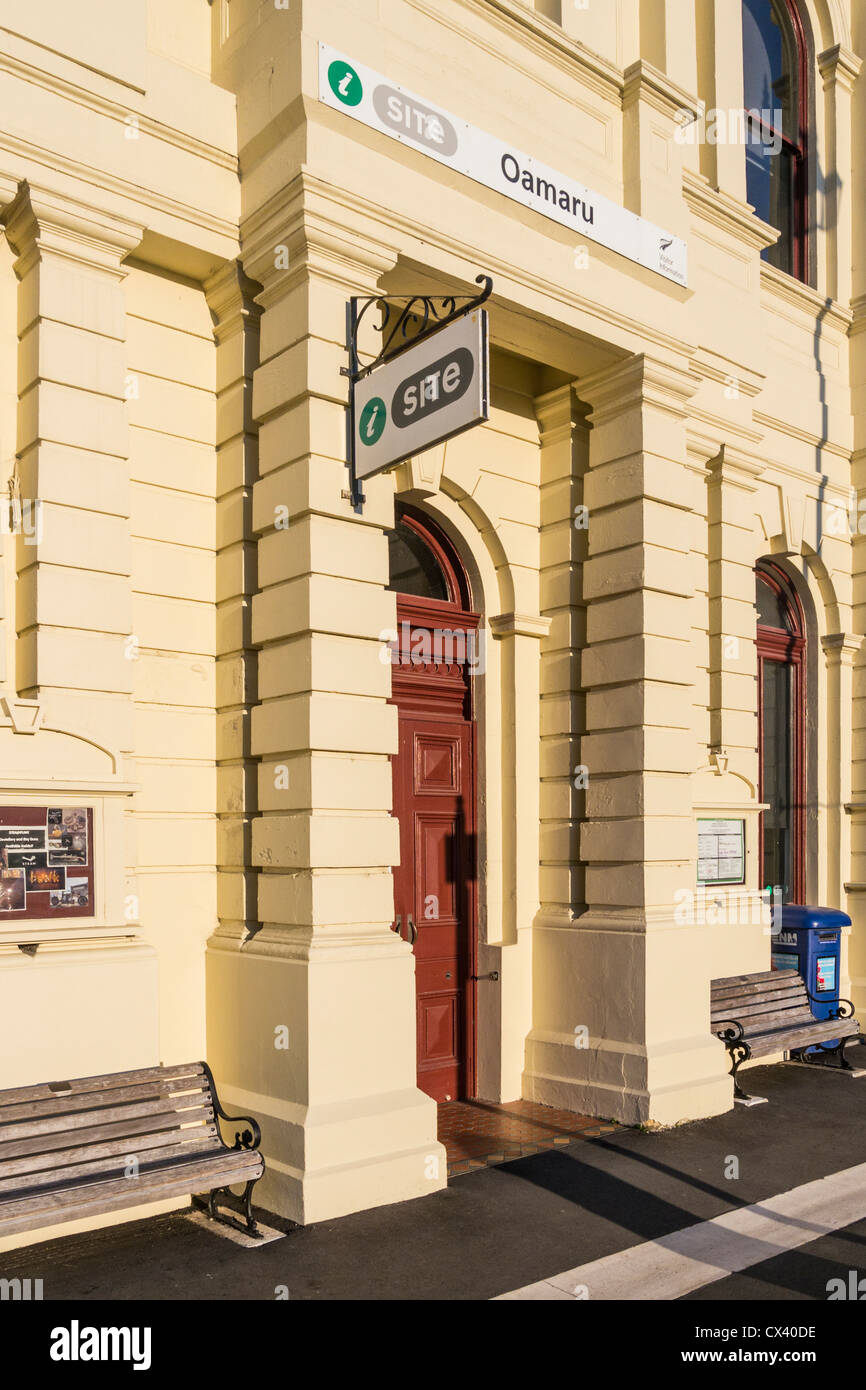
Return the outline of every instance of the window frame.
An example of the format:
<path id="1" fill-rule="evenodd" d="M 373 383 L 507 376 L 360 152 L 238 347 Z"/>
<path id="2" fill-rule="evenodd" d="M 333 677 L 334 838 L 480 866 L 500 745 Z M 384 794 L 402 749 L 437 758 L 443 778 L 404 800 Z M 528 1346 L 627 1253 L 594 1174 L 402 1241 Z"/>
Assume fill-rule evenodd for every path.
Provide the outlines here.
<path id="1" fill-rule="evenodd" d="M 460 612 L 472 611 L 471 596 L 461 563 L 448 539 L 436 524 L 425 514 L 407 504 L 397 504 L 395 518 L 395 531 L 401 524 L 415 534 L 431 554 L 442 573 L 449 596 L 447 600 L 428 598 L 421 600 L 427 604 L 434 604 Z M 388 589 L 400 595 L 402 591 Z"/>
<path id="2" fill-rule="evenodd" d="M 757 746 L 759 781 L 759 801 L 764 802 L 763 733 L 764 663 L 769 660 L 792 669 L 790 750 L 791 754 L 791 903 L 803 903 L 805 898 L 806 789 L 806 666 L 807 644 L 803 609 L 791 580 L 781 567 L 762 560 L 755 568 L 756 583 L 766 583 L 783 602 L 791 622 L 792 631 L 788 632 L 756 622 L 757 678 Z M 761 878 L 764 872 L 764 811 L 759 816 L 759 859 Z"/>
<path id="3" fill-rule="evenodd" d="M 795 0 L 777 0 L 777 4 L 786 9 L 797 53 L 797 124 L 798 140 L 794 142 L 773 126 L 760 119 L 755 123 L 744 104 L 744 115 L 749 130 L 757 125 L 761 138 L 766 132 L 773 141 L 780 141 L 783 149 L 793 157 L 794 165 L 792 224 L 792 276 L 803 283 L 808 283 L 809 271 L 809 155 L 810 67 L 805 27 Z M 771 7 L 774 0 L 765 0 Z"/>

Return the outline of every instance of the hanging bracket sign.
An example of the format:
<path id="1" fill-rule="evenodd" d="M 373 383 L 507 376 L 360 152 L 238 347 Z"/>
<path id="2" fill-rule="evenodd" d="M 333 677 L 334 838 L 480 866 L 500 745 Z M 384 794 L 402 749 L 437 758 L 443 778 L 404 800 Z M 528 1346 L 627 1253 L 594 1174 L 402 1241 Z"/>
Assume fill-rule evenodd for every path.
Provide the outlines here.
<path id="1" fill-rule="evenodd" d="M 488 335 L 486 310 L 477 309 L 425 336 L 355 383 L 352 416 L 352 449 L 355 479 L 360 482 L 488 419 Z"/>

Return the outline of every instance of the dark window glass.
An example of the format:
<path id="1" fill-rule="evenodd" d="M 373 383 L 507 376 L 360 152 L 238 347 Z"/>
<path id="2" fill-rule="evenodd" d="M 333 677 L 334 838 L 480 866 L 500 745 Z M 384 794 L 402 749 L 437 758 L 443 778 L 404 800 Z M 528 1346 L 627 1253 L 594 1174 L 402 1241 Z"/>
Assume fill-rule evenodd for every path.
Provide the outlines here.
<path id="1" fill-rule="evenodd" d="M 783 232 L 775 246 L 762 250 L 762 258 L 787 274 L 795 274 L 795 245 L 794 230 L 796 214 L 795 198 L 796 158 L 785 146 L 775 155 L 768 155 L 766 146 L 750 134 L 747 140 L 746 151 L 747 198 L 760 219 Z"/>
<path id="2" fill-rule="evenodd" d="M 805 665 L 806 649 L 802 613 L 793 585 L 780 567 L 767 560 L 764 571 L 758 569 L 756 587 L 759 712 L 760 799 L 766 807 L 761 816 L 762 887 L 780 887 L 785 902 L 802 902 L 805 889 L 805 855 L 806 821 L 804 800 L 806 743 L 805 704 Z"/>
<path id="3" fill-rule="evenodd" d="M 763 811 L 763 885 L 779 886 L 783 888 L 784 901 L 790 901 L 793 891 L 792 818 L 793 804 L 793 757 L 792 668 L 789 664 L 765 659 L 762 663 L 762 750 L 762 799 L 769 807 Z"/>
<path id="4" fill-rule="evenodd" d="M 421 538 L 412 529 L 401 522 L 389 535 L 389 589 L 398 592 L 423 598 L 447 601 L 450 597 L 445 577 L 434 556 Z"/>
<path id="5" fill-rule="evenodd" d="M 779 242 L 761 253 L 768 262 L 785 272 L 802 276 L 804 272 L 802 245 L 805 225 L 804 196 L 805 153 L 800 125 L 800 50 L 786 0 L 743 0 L 744 105 L 746 112 L 746 165 L 747 197 L 761 219 L 780 230 Z"/>
<path id="6" fill-rule="evenodd" d="M 788 632 L 794 632 L 794 626 L 788 603 L 784 597 L 772 586 L 759 577 L 757 585 L 757 603 L 758 621 L 760 625 Z"/>
<path id="7" fill-rule="evenodd" d="M 744 78 L 744 107 L 764 113 L 770 125 L 794 143 L 798 140 L 798 53 L 796 40 L 784 0 L 743 0 Z"/>

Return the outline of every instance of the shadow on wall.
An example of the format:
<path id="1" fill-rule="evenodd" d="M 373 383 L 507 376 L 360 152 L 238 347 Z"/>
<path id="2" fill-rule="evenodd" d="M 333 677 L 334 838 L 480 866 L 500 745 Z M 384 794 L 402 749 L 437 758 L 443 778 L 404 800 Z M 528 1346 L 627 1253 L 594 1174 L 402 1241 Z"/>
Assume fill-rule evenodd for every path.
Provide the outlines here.
<path id="1" fill-rule="evenodd" d="M 829 439 L 829 414 L 826 377 L 822 365 L 822 338 L 823 322 L 833 305 L 833 299 L 828 296 L 816 316 L 813 338 L 813 348 L 816 374 L 818 379 L 821 416 L 819 437 L 815 447 L 815 468 L 820 477 L 816 526 L 816 550 L 820 555 L 824 529 L 825 496 L 828 479 L 823 470 L 823 450 Z M 814 225 L 816 232 L 823 231 L 826 239 L 836 231 L 836 212 L 843 183 L 837 172 L 826 177 L 819 161 L 816 178 L 816 202 L 819 198 L 826 214 L 823 220 L 816 218 Z"/>

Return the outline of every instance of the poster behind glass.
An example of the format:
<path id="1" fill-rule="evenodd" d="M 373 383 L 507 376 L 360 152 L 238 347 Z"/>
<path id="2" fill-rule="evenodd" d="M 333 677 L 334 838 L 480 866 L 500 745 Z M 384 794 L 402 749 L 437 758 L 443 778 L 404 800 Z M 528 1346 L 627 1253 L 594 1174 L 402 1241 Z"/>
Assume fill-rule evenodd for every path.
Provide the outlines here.
<path id="1" fill-rule="evenodd" d="M 71 917 L 91 917 L 94 913 L 93 808 L 78 806 L 0 806 L 0 922 L 25 918 L 61 919 Z"/>

